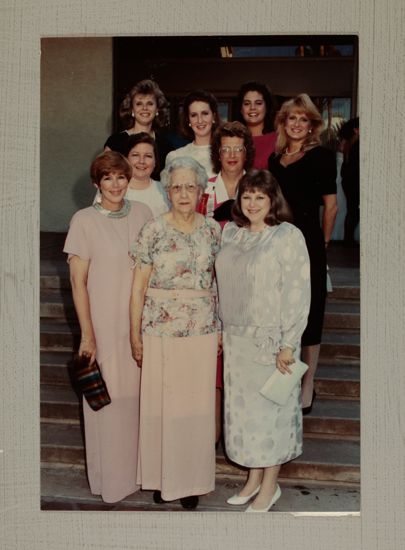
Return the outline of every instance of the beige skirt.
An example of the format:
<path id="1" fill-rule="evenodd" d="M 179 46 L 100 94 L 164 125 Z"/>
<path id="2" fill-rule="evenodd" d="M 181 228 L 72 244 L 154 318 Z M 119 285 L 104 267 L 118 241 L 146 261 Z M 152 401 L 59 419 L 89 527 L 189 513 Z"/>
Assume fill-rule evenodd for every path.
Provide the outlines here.
<path id="1" fill-rule="evenodd" d="M 164 337 L 143 335 L 144 354 L 141 378 L 140 429 L 137 482 L 146 490 L 161 490 L 163 500 L 173 500 L 187 496 L 206 494 L 215 488 L 215 397 L 217 333 L 207 335 L 186 337 Z"/>

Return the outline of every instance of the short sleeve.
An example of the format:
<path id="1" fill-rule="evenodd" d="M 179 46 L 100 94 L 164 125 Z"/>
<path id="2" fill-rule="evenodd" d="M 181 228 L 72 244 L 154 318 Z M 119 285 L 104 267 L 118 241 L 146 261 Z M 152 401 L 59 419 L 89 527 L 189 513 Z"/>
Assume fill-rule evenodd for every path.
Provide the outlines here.
<path id="1" fill-rule="evenodd" d="M 91 258 L 88 228 L 86 223 L 86 219 L 83 215 L 81 211 L 78 211 L 72 218 L 70 224 L 63 251 L 68 254 L 78 256 L 84 260 L 90 260 Z"/>
<path id="2" fill-rule="evenodd" d="M 153 220 L 151 220 L 145 224 L 140 232 L 138 237 L 135 241 L 130 248 L 130 255 L 134 262 L 136 266 L 140 267 L 143 265 L 152 265 L 153 263 L 152 252 L 154 239 L 156 235 L 156 225 Z"/>

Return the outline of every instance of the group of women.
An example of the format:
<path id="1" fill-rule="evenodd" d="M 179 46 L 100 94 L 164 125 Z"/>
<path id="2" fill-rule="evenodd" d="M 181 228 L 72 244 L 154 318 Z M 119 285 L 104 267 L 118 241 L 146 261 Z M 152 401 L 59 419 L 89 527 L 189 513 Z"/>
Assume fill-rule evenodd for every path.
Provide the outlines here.
<path id="1" fill-rule="evenodd" d="M 314 399 L 313 380 L 320 346 L 326 291 L 326 254 L 336 212 L 336 165 L 332 153 L 320 146 L 321 116 L 306 93 L 284 103 L 274 118 L 273 98 L 265 85 L 253 81 L 243 85 L 238 93 L 240 120 L 222 123 L 214 95 L 201 89 L 189 93 L 183 101 L 182 128 L 188 144 L 175 148 L 162 129 L 167 116 L 167 101 L 155 82 L 148 80 L 137 83 L 122 103 L 120 114 L 127 129 L 106 139 L 104 151 L 91 163 L 91 179 L 98 190 L 93 204 L 73 215 L 64 248 L 68 255 L 73 296 L 81 331 L 80 352 L 97 359 L 112 401 L 96 413 L 83 401 L 87 467 L 90 489 L 108 502 L 117 502 L 140 488 L 152 491 L 156 504 L 179 499 L 184 509 L 196 509 L 199 496 L 215 490 L 215 444 L 221 433 L 222 388 L 224 392 L 224 437 L 226 453 L 231 460 L 248 469 L 248 479 L 240 491 L 228 499 L 229 505 L 248 505 L 246 512 L 268 511 L 282 494 L 277 481 L 280 465 L 302 454 L 302 414 L 310 411 Z M 300 388 L 298 384 L 283 407 L 259 394 L 259 390 L 277 368 L 287 377 L 300 357 L 310 366 Z"/>

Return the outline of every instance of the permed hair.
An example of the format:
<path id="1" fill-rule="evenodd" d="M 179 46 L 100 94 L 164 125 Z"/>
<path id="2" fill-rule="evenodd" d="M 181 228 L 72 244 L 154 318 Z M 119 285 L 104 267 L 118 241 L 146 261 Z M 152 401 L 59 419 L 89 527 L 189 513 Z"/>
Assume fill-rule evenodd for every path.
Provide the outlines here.
<path id="1" fill-rule="evenodd" d="M 244 164 L 244 168 L 247 172 L 252 167 L 255 155 L 255 148 L 251 134 L 247 128 L 240 121 L 235 121 L 233 122 L 226 122 L 222 124 L 214 131 L 211 142 L 211 159 L 215 173 L 219 173 L 221 169 L 221 162 L 219 150 L 221 146 L 221 141 L 223 137 L 237 137 L 242 138 L 246 151 L 246 158 Z"/>
<path id="2" fill-rule="evenodd" d="M 248 91 L 255 91 L 261 94 L 266 106 L 266 112 L 264 120 L 263 134 L 269 133 L 274 130 L 274 118 L 276 110 L 276 105 L 274 97 L 267 86 L 265 84 L 255 81 L 250 81 L 241 85 L 237 97 L 237 119 L 244 124 L 246 124 L 246 122 L 243 118 L 241 111 L 244 98 Z"/>
<path id="3" fill-rule="evenodd" d="M 168 124 L 168 102 L 160 88 L 156 82 L 150 79 L 144 79 L 135 84 L 130 91 L 125 97 L 120 106 L 119 115 L 124 129 L 129 129 L 135 126 L 135 120 L 132 115 L 133 109 L 133 103 L 134 99 L 137 94 L 149 95 L 153 95 L 156 100 L 158 115 L 154 118 L 151 129 L 156 130 L 165 126 Z"/>
<path id="4" fill-rule="evenodd" d="M 295 97 L 282 103 L 281 109 L 276 114 L 275 122 L 277 133 L 277 139 L 275 149 L 277 153 L 283 153 L 288 145 L 289 140 L 285 131 L 285 125 L 287 118 L 291 112 L 295 111 L 306 114 L 311 123 L 311 131 L 307 136 L 303 145 L 303 151 L 308 150 L 320 144 L 320 135 L 323 129 L 323 120 L 317 108 L 310 98 L 306 93 L 302 93 Z"/>
<path id="5" fill-rule="evenodd" d="M 183 108 L 180 120 L 180 130 L 184 137 L 192 141 L 194 138 L 194 133 L 189 125 L 189 108 L 192 103 L 196 101 L 204 102 L 208 104 L 214 116 L 214 124 L 220 125 L 221 120 L 218 111 L 218 105 L 217 100 L 213 94 L 204 90 L 199 89 L 193 91 L 186 95 L 183 101 Z"/>
<path id="6" fill-rule="evenodd" d="M 278 225 L 284 221 L 292 222 L 292 214 L 289 206 L 282 193 L 278 182 L 270 172 L 266 170 L 262 170 L 252 169 L 243 176 L 239 182 L 237 195 L 234 203 L 232 207 L 232 217 L 234 222 L 240 227 L 245 227 L 250 225 L 249 219 L 243 214 L 241 206 L 241 197 L 246 192 L 259 191 L 267 195 L 270 199 L 270 209 L 264 221 L 267 225 L 271 226 Z"/>
<path id="7" fill-rule="evenodd" d="M 163 170 L 160 175 L 160 179 L 161 183 L 166 190 L 167 191 L 171 184 L 172 174 L 176 169 L 189 169 L 194 171 L 196 175 L 197 179 L 197 184 L 203 192 L 207 186 L 208 178 L 205 168 L 197 161 L 193 158 L 188 156 L 183 156 L 175 158 L 168 163 Z"/>
<path id="8" fill-rule="evenodd" d="M 124 174 L 129 181 L 132 176 L 132 167 L 124 156 L 120 153 L 113 151 L 106 151 L 97 156 L 92 163 L 90 167 L 90 173 L 91 181 L 99 187 L 102 177 L 111 173 L 116 172 Z"/>

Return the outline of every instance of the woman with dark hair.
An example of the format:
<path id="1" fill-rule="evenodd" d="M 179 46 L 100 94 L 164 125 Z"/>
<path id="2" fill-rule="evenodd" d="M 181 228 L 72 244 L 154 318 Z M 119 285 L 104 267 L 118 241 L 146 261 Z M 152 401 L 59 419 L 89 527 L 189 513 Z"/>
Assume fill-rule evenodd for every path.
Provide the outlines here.
<path id="1" fill-rule="evenodd" d="M 199 162 L 205 169 L 209 178 L 215 175 L 211 160 L 211 150 L 210 143 L 214 126 L 220 124 L 217 101 L 214 95 L 204 90 L 196 90 L 189 93 L 185 98 L 183 102 L 183 110 L 181 116 L 181 129 L 184 136 L 192 142 L 180 148 L 170 152 L 166 158 L 166 164 L 178 157 L 190 156 Z"/>
<path id="2" fill-rule="evenodd" d="M 310 413 L 313 401 L 316 396 L 314 389 L 314 378 L 319 356 L 327 289 L 327 274 L 326 251 L 332 233 L 337 211 L 336 188 L 336 160 L 334 152 L 320 146 L 320 136 L 323 126 L 323 121 L 319 112 L 307 94 L 302 94 L 285 102 L 276 116 L 277 137 L 276 152 L 270 156 L 268 165 L 271 172 L 276 178 L 293 213 L 294 223 L 303 233 L 311 260 L 311 304 L 307 326 L 302 338 L 302 360 L 310 366 L 303 379 L 302 388 L 302 405 L 304 414 Z M 323 204 L 322 222 L 320 225 L 320 208 Z"/>
<path id="3" fill-rule="evenodd" d="M 127 142 L 130 136 L 141 132 L 145 132 L 155 139 L 157 145 L 159 165 L 164 166 L 165 159 L 167 154 L 171 149 L 169 142 L 162 130 L 168 124 L 168 103 L 163 93 L 155 81 L 148 79 L 140 81 L 132 87 L 130 91 L 125 97 L 120 106 L 119 115 L 124 131 L 112 134 L 106 141 L 104 145 L 104 150 L 110 150 L 117 151 L 126 156 L 127 148 Z M 154 171 L 153 177 L 158 179 L 158 171 Z"/>
<path id="4" fill-rule="evenodd" d="M 262 396 L 259 391 L 277 367 L 282 373 L 289 373 L 300 352 L 300 339 L 306 324 L 310 300 L 309 259 L 302 233 L 289 222 L 291 215 L 276 181 L 267 170 L 252 170 L 243 176 L 239 184 L 237 197 L 233 207 L 233 221 L 226 225 L 222 234 L 222 245 L 216 261 L 216 271 L 220 305 L 219 314 L 223 324 L 225 411 L 225 450 L 231 460 L 249 469 L 248 478 L 242 490 L 227 501 L 230 505 L 243 505 L 256 496 L 246 512 L 267 512 L 281 495 L 277 480 L 280 465 L 301 455 L 302 449 L 302 414 L 299 404 L 299 384 L 292 392 L 286 404 L 282 407 Z"/>
<path id="5" fill-rule="evenodd" d="M 266 85 L 258 82 L 251 81 L 243 84 L 239 90 L 237 100 L 239 117 L 241 121 L 245 124 L 252 134 L 255 150 L 254 168 L 261 169 L 267 169 L 268 158 L 273 151 L 274 153 L 277 135 L 274 131 L 273 123 L 275 111 L 273 97 Z"/>
<path id="6" fill-rule="evenodd" d="M 73 298 L 81 331 L 79 355 L 87 354 L 92 360 L 97 359 L 112 402 L 97 412 L 92 410 L 84 399 L 83 404 L 87 473 L 91 492 L 102 497 L 105 502 L 117 502 L 140 488 L 136 482 L 138 451 L 139 399 L 140 375 L 131 354 L 129 334 L 129 305 L 133 272 L 129 252 L 130 246 L 142 227 L 152 216 L 150 208 L 138 202 L 131 202 L 124 198 L 132 172 L 131 166 L 120 153 L 109 151 L 98 156 L 91 165 L 91 180 L 100 190 L 101 202 L 78 211 L 72 218 L 63 251 L 68 255 Z"/>
<path id="7" fill-rule="evenodd" d="M 201 198 L 197 210 L 201 213 L 217 220 L 222 228 L 231 218 L 231 209 L 237 190 L 238 184 L 245 171 L 252 167 L 254 155 L 254 149 L 251 134 L 242 123 L 236 121 L 223 123 L 214 132 L 211 143 L 211 158 L 214 169 L 218 174 L 208 180 L 208 186 Z M 220 439 L 222 422 L 221 418 L 223 381 L 222 380 L 222 353 L 218 358 L 217 364 L 216 397 L 216 441 Z"/>
<path id="8" fill-rule="evenodd" d="M 159 181 L 154 180 L 151 176 L 153 172 L 158 170 L 157 162 L 157 149 L 155 140 L 145 132 L 129 135 L 125 149 L 125 154 L 132 168 L 132 175 L 125 196 L 125 198 L 131 201 L 138 201 L 147 205 L 151 210 L 155 218 L 169 209 L 167 195 L 163 189 Z M 100 202 L 101 198 L 100 190 L 98 190 L 94 202 Z"/>
<path id="9" fill-rule="evenodd" d="M 132 176 L 129 182 L 126 198 L 132 201 L 135 200 L 146 204 L 151 210 L 155 218 L 163 213 L 168 211 L 169 205 L 167 195 L 159 181 L 152 179 L 152 173 L 159 170 L 158 162 L 156 142 L 149 134 L 143 132 L 130 136 L 127 143 L 126 152 L 126 156 L 133 169 Z"/>

